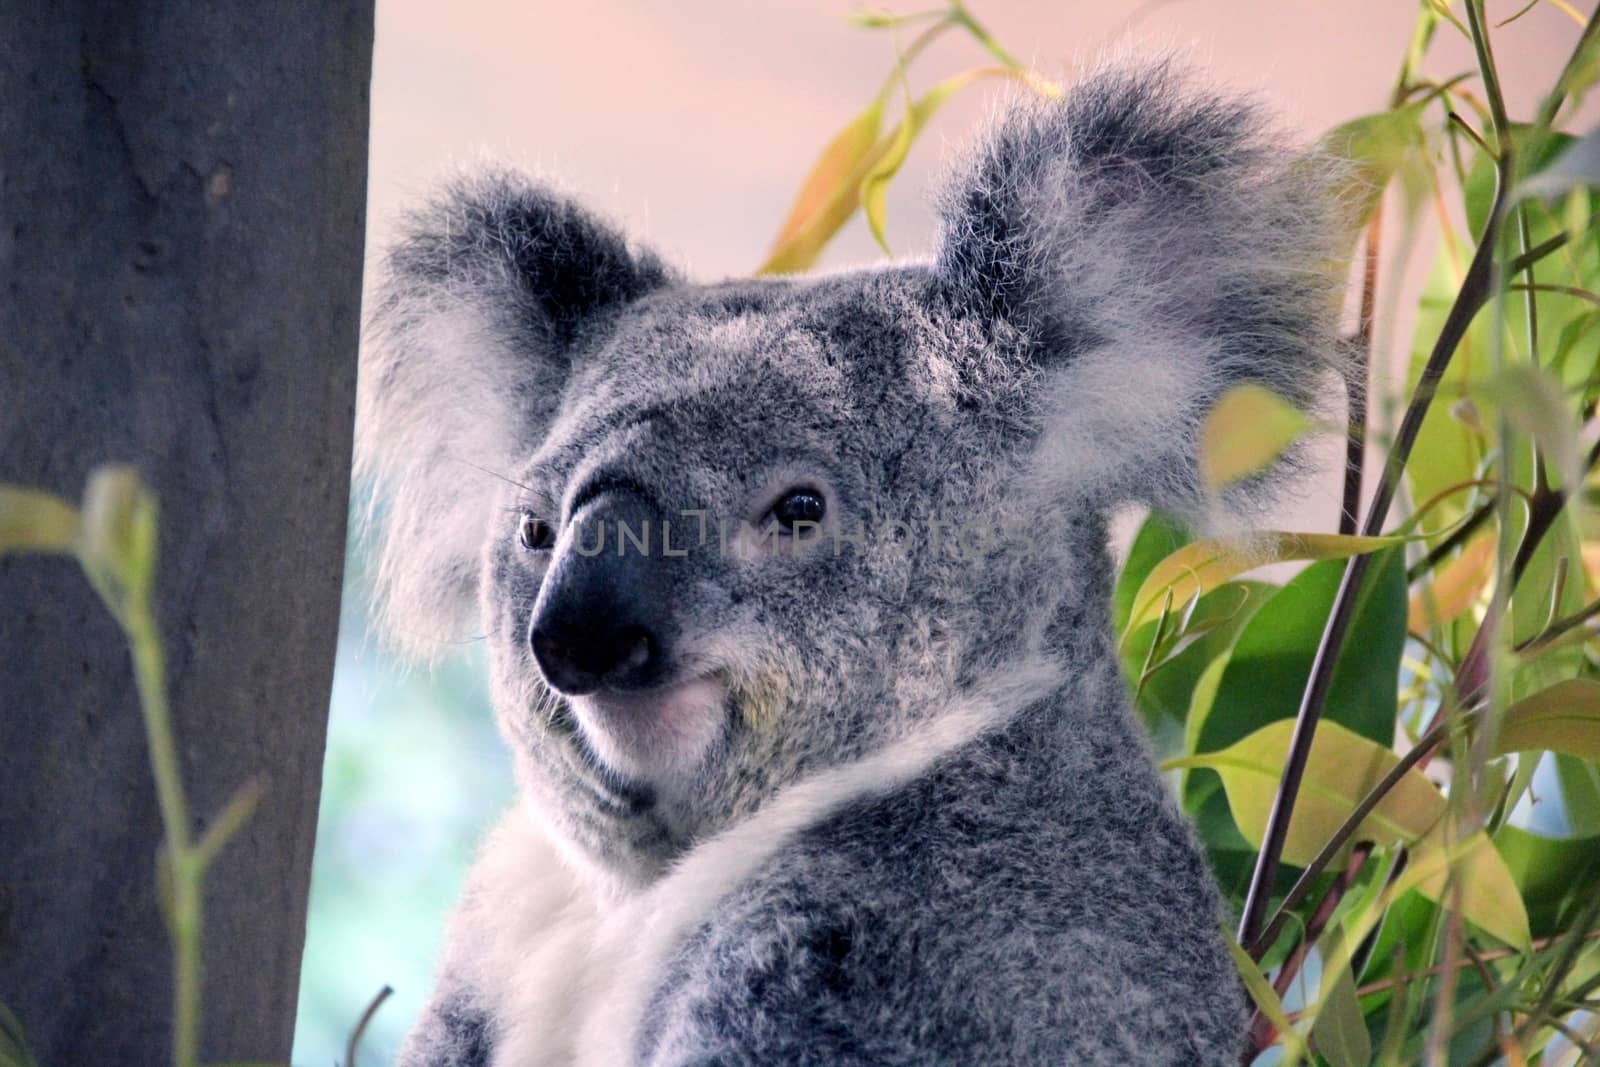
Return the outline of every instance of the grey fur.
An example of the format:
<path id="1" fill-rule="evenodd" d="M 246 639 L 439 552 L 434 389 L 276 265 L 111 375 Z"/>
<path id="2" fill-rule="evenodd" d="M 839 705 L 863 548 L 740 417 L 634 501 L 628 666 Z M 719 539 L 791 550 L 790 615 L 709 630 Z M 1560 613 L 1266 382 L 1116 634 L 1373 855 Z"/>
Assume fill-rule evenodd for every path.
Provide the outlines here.
<path id="1" fill-rule="evenodd" d="M 401 1062 L 454 1064 L 582 1060 L 591 986 L 619 977 L 644 989 L 623 1057 L 642 1064 L 901 1063 L 1225 1064 L 1237 1059 L 1243 1015 L 1214 887 L 1129 712 L 1109 632 L 1108 514 L 1131 500 L 1202 514 L 1193 438 L 1207 407 L 1231 384 L 1254 380 L 1306 405 L 1337 363 L 1326 190 L 1318 167 L 1272 142 L 1252 107 L 1188 90 L 1165 68 L 1101 72 L 1058 103 L 1018 106 L 991 131 L 943 196 L 943 236 L 934 262 L 809 278 L 688 285 L 547 188 L 504 173 L 459 185 L 420 216 L 391 258 L 363 373 L 360 464 L 387 492 L 383 573 L 390 625 L 414 652 L 463 631 L 462 609 L 475 598 L 489 644 L 495 706 L 525 797 L 565 862 L 524 861 L 520 810 L 487 846 L 454 926 L 437 991 Z M 531 511 L 562 530 L 551 560 L 569 558 L 575 497 L 598 484 L 625 486 L 669 510 L 757 520 L 777 485 L 826 485 L 830 525 L 813 545 L 786 554 L 725 552 L 713 542 L 665 559 L 673 678 L 716 672 L 726 692 L 714 738 L 685 766 L 629 777 L 602 760 L 575 704 L 544 686 L 527 639 L 549 560 L 518 545 L 518 515 Z M 613 931 L 697 884 L 708 905 L 675 934 L 649 973 L 599 976 L 536 962 L 589 921 Z M 886 536 L 839 544 L 838 534 L 977 517 L 997 536 L 962 553 Z M 780 826 L 723 885 L 700 875 L 764 818 Z M 910 768 L 808 808 L 783 799 L 877 766 Z M 989 709 L 975 738 L 950 728 L 952 706 Z M 543 1034 L 512 1005 L 566 1003 Z M 996 680 L 1039 676 L 1055 681 L 995 699 Z"/>

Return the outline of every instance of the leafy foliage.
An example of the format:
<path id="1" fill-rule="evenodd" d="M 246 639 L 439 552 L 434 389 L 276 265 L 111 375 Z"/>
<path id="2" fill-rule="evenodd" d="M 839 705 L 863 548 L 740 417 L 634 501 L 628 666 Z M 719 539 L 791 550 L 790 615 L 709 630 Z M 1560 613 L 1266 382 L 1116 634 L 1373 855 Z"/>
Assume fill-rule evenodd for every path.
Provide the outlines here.
<path id="1" fill-rule="evenodd" d="M 176 1067 L 194 1067 L 199 1061 L 201 1006 L 201 937 L 205 875 L 226 843 L 246 822 L 260 800 L 260 787 L 252 781 L 241 788 L 197 838 L 186 800 L 166 692 L 164 651 L 155 617 L 152 590 L 156 564 L 157 505 L 154 495 L 131 468 L 105 465 L 91 473 L 80 510 L 50 493 L 0 484 L 0 556 L 14 552 L 74 554 L 94 590 L 121 627 L 129 643 L 165 837 L 156 877 L 172 943 L 174 980 L 173 1061 Z M 21 1023 L 0 1005 L 0 1065 L 25 1067 L 33 1062 Z"/>
<path id="2" fill-rule="evenodd" d="M 1393 197 L 1409 243 L 1436 226 L 1440 249 L 1417 307 L 1400 424 L 1369 428 L 1363 402 L 1352 403 L 1348 454 L 1358 462 L 1367 440 L 1383 445 L 1387 460 L 1358 535 L 1360 477 L 1348 477 L 1341 529 L 1196 540 L 1169 516 L 1150 514 L 1133 539 L 1111 605 L 1130 693 L 1177 785 L 1241 930 L 1233 948 L 1255 1009 L 1249 1061 L 1330 1063 L 1600 1063 L 1600 569 L 1600 524 L 1593 515 L 1600 398 L 1600 133 L 1579 140 L 1559 128 L 1600 73 L 1600 28 L 1576 14 L 1571 55 L 1530 120 L 1513 121 L 1502 100 L 1482 0 L 1423 0 L 1387 109 L 1346 121 L 1319 140 L 1321 152 L 1349 160 L 1350 251 L 1364 254 L 1355 345 L 1370 368 L 1379 267 L 1399 243 L 1383 244 L 1383 202 Z M 936 101 L 987 72 L 967 71 L 914 99 L 906 70 L 931 34 L 963 28 L 1004 65 L 997 72 L 1054 91 L 1011 60 L 959 5 L 909 16 L 865 12 L 857 23 L 880 31 L 927 27 L 897 58 L 881 94 L 824 152 L 803 187 L 766 269 L 804 267 L 859 206 L 882 242 L 882 192 Z M 1259 472 L 1316 427 L 1275 396 L 1251 387 L 1224 398 L 1201 433 L 1202 469 L 1212 492 Z M 1440 28 L 1473 42 L 1478 70 L 1441 80 L 1424 73 L 1430 42 Z M 1249 576 L 1264 563 L 1309 562 L 1282 585 Z M 897 86 L 908 105 L 902 125 L 880 136 L 882 114 Z"/>

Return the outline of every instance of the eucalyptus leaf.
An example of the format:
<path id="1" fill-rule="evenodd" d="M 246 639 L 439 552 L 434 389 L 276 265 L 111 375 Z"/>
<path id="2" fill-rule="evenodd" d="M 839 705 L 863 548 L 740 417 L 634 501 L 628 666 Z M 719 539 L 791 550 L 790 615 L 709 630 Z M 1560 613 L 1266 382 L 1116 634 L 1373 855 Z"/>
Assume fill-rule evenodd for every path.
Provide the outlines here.
<path id="1" fill-rule="evenodd" d="M 1414 211 L 1428 196 L 1431 172 L 1422 120 L 1426 99 L 1400 107 L 1359 117 L 1335 127 L 1320 140 L 1319 146 L 1326 155 L 1351 162 L 1341 200 L 1350 206 L 1352 231 L 1364 226 L 1376 212 L 1390 183 L 1398 178 L 1404 192 L 1408 212 Z"/>
<path id="2" fill-rule="evenodd" d="M 1455 620 L 1475 604 L 1492 577 L 1497 545 L 1495 530 L 1487 529 L 1471 537 L 1457 554 L 1434 570 L 1426 583 L 1420 585 L 1412 594 L 1408 606 L 1407 629 L 1410 633 L 1424 635 L 1432 629 Z"/>
<path id="3" fill-rule="evenodd" d="M 1191 708 L 1191 752 L 1207 752 L 1224 748 L 1270 722 L 1294 718 L 1346 564 L 1331 559 L 1309 565 L 1255 611 L 1239 635 L 1217 680 L 1209 708 Z M 1348 634 L 1330 682 L 1324 718 L 1385 746 L 1394 737 L 1399 671 L 1406 630 L 1405 566 L 1398 549 L 1387 549 L 1374 559 L 1357 594 Z"/>
<path id="4" fill-rule="evenodd" d="M 1311 423 L 1304 413 L 1275 393 L 1259 385 L 1247 384 L 1232 388 L 1220 398 L 1201 426 L 1199 441 L 1199 459 L 1202 478 L 1208 490 L 1214 493 L 1269 467 L 1310 428 Z"/>
<path id="5" fill-rule="evenodd" d="M 1548 750 L 1579 758 L 1592 763 L 1600 763 L 1600 682 L 1582 678 L 1574 678 L 1559 683 L 1539 693 L 1519 701 L 1506 709 L 1496 739 L 1497 750 L 1501 752 L 1533 752 Z"/>
<path id="6" fill-rule="evenodd" d="M 881 151 L 876 154 L 861 181 L 858 195 L 869 229 L 885 253 L 891 252 L 886 237 L 886 192 L 889 182 L 902 166 L 916 137 L 933 115 L 951 95 L 977 81 L 986 78 L 1006 78 L 1026 80 L 1019 69 L 1007 67 L 986 67 L 966 70 L 939 83 L 913 102 L 909 100 L 904 118 L 890 134 Z"/>
<path id="7" fill-rule="evenodd" d="M 80 526 L 78 512 L 64 500 L 49 492 L 0 484 L 0 557 L 10 552 L 72 552 L 78 540 Z"/>
<path id="8" fill-rule="evenodd" d="M 1341 965 L 1321 1001 L 1310 1035 L 1313 1048 L 1334 1067 L 1370 1067 L 1372 1053 L 1371 1040 L 1359 1002 L 1353 974 L 1348 966 Z"/>
<path id="9" fill-rule="evenodd" d="M 1394 891 L 1413 889 L 1448 907 L 1459 905 L 1463 918 L 1507 943 L 1523 947 L 1530 941 L 1529 922 L 1513 877 L 1482 830 L 1456 840 L 1449 836 L 1445 797 L 1426 776 L 1414 768 L 1404 774 L 1363 819 L 1351 840 L 1410 843 L 1411 857 Z M 1399 760 L 1392 750 L 1325 720 L 1315 733 L 1282 851 L 1283 862 L 1302 867 L 1309 863 L 1360 802 Z M 1164 767 L 1212 769 L 1221 777 L 1234 820 L 1247 841 L 1259 848 L 1278 787 L 1295 723 L 1290 719 L 1271 723 L 1224 750 L 1166 761 Z"/>
<path id="10" fill-rule="evenodd" d="M 1575 838 L 1552 838 L 1539 835 L 1508 824 L 1495 833 L 1494 841 L 1520 891 L 1529 916 L 1531 931 L 1536 938 L 1559 934 L 1571 920 L 1571 912 L 1600 891 L 1600 835 Z"/>
<path id="11" fill-rule="evenodd" d="M 1575 188 L 1589 188 L 1600 184 L 1600 129 L 1591 132 L 1578 141 L 1565 145 L 1563 150 L 1546 166 L 1522 182 L 1514 192 L 1514 198 L 1533 197 L 1547 198 L 1563 194 Z"/>
<path id="12" fill-rule="evenodd" d="M 1222 933 L 1241 980 L 1256 1007 L 1278 1032 L 1293 1056 L 1303 1057 L 1306 1051 L 1304 1038 L 1294 1029 L 1274 988 L 1248 953 L 1241 947 L 1225 927 Z"/>
<path id="13" fill-rule="evenodd" d="M 1114 589 L 1112 614 L 1114 630 L 1119 633 L 1125 629 L 1131 615 L 1136 594 L 1151 570 L 1161 561 L 1192 540 L 1187 528 L 1180 520 L 1158 511 L 1152 511 L 1145 518 L 1131 542 Z"/>
<path id="14" fill-rule="evenodd" d="M 1396 537 L 1363 537 L 1346 535 L 1266 531 L 1245 537 L 1204 539 L 1187 544 L 1152 568 L 1133 599 L 1123 639 L 1135 628 L 1159 616 L 1165 603 L 1181 605 L 1228 580 L 1268 564 L 1290 561 L 1340 559 L 1401 544 L 1403 539 Z"/>

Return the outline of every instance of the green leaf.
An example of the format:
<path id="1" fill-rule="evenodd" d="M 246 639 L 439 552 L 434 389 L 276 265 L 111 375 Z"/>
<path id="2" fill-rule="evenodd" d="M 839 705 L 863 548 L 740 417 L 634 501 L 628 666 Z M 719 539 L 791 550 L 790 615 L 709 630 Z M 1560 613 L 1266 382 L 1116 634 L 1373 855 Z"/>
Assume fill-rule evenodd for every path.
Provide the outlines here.
<path id="1" fill-rule="evenodd" d="M 1504 415 L 1514 429 L 1533 440 L 1544 453 L 1544 459 L 1555 478 L 1557 487 L 1570 491 L 1582 481 L 1578 441 L 1578 427 L 1572 402 L 1566 394 L 1563 382 L 1552 372 L 1542 367 L 1520 363 L 1505 367 L 1491 385 Z"/>
<path id="2" fill-rule="evenodd" d="M 1565 145 L 1563 150 L 1546 166 L 1522 182 L 1514 192 L 1514 199 L 1529 197 L 1548 198 L 1563 194 L 1577 188 L 1589 188 L 1600 184 L 1600 131 L 1593 131 L 1579 141 Z"/>
<path id="3" fill-rule="evenodd" d="M 1353 232 L 1366 224 L 1376 212 L 1389 183 L 1397 177 L 1401 182 L 1409 212 L 1424 202 L 1430 188 L 1431 170 L 1422 123 L 1423 110 L 1427 103 L 1425 99 L 1399 108 L 1359 117 L 1334 128 L 1321 138 L 1320 147 L 1327 156 L 1348 161 L 1352 164 L 1341 201 L 1350 206 Z"/>
<path id="4" fill-rule="evenodd" d="M 1426 416 L 1405 474 L 1414 500 L 1429 500 L 1442 490 L 1481 476 L 1493 451 L 1481 428 L 1496 425 L 1500 413 L 1491 357 L 1496 307 L 1481 309 L 1462 341 L 1440 385 L 1439 399 Z M 1568 398 L 1566 414 L 1550 426 L 1571 424 L 1586 384 L 1596 376 L 1594 347 L 1578 343 L 1594 308 L 1578 297 L 1545 290 L 1536 294 L 1539 364 L 1556 374 Z M 1418 304 L 1407 385 L 1413 388 L 1455 296 L 1472 249 L 1472 237 L 1455 232 L 1447 232 Z M 1591 225 L 1570 231 L 1568 244 L 1545 258 L 1534 269 L 1536 281 L 1593 289 L 1600 280 L 1600 236 Z M 1539 613 L 1549 608 L 1544 599 L 1553 560 L 1574 548 L 1564 530 L 1553 531 L 1520 587 L 1513 613 L 1517 638 L 1527 635 L 1522 628 L 1529 596 L 1539 601 Z M 1521 293 L 1509 293 L 1498 305 L 1504 331 L 1498 343 L 1507 369 L 1529 363 L 1526 301 Z M 1520 174 L 1539 174 L 1573 142 L 1561 134 L 1536 135 L 1529 126 L 1515 125 L 1511 132 Z M 1473 161 L 1461 189 L 1470 235 L 1482 234 L 1496 181 L 1492 161 L 1480 156 Z M 1457 494 L 1429 512 L 1423 530 L 1436 541 L 1477 501 Z M 1555 236 L 1559 224 L 1539 203 L 1527 203 L 1521 210 L 1528 223 L 1530 248 Z M 1514 484 L 1525 491 L 1533 486 L 1531 451 L 1525 440 L 1513 453 Z M 1583 216 L 1590 217 L 1600 197 L 1575 192 Z M 1461 398 L 1472 397 L 1472 418 L 1458 417 Z"/>
<path id="5" fill-rule="evenodd" d="M 1392 975 L 1398 949 L 1398 960 L 1402 972 L 1413 973 L 1431 964 L 1429 930 L 1436 920 L 1438 906 L 1415 891 L 1395 896 L 1382 916 L 1377 936 L 1362 976 L 1367 981 Z M 1386 1000 L 1389 992 L 1374 997 L 1379 1002 Z"/>
<path id="6" fill-rule="evenodd" d="M 1600 764 L 1600 682 L 1579 678 L 1567 680 L 1517 702 L 1506 709 L 1496 740 L 1496 749 L 1501 753 L 1518 752 L 1554 751 Z"/>
<path id="7" fill-rule="evenodd" d="M 1577 838 L 1549 838 L 1506 824 L 1495 833 L 1494 841 L 1519 889 L 1527 909 L 1533 936 L 1542 938 L 1563 932 L 1571 923 L 1571 910 L 1590 900 L 1595 892 L 1600 892 L 1600 835 Z"/>
<path id="8" fill-rule="evenodd" d="M 1432 500 L 1449 489 L 1477 479 L 1487 446 L 1478 427 L 1490 421 L 1488 413 L 1478 413 L 1472 418 L 1461 418 L 1453 400 L 1462 396 L 1473 371 L 1487 371 L 1488 314 L 1480 313 L 1466 332 L 1442 378 L 1437 398 L 1427 411 L 1405 471 L 1413 500 Z M 1417 304 L 1406 395 L 1412 393 L 1457 293 L 1472 249 L 1459 234 L 1446 234 Z M 1448 493 L 1421 518 L 1420 530 L 1436 541 L 1458 523 L 1475 503 L 1467 494 Z"/>
<path id="9" fill-rule="evenodd" d="M 1306 1053 L 1305 1042 L 1288 1018 L 1278 995 L 1249 954 L 1241 947 L 1225 926 L 1221 932 L 1242 982 L 1256 1007 L 1278 1032 L 1283 1043 L 1290 1048 L 1292 1056 L 1303 1057 Z"/>
<path id="10" fill-rule="evenodd" d="M 1310 1035 L 1313 1048 L 1334 1067 L 1369 1067 L 1372 1061 L 1371 1040 L 1359 1002 L 1353 974 L 1348 966 L 1341 965 L 1320 1005 Z"/>
<path id="11" fill-rule="evenodd" d="M 1557 754 L 1553 756 L 1556 775 L 1569 828 L 1575 835 L 1586 835 L 1600 833 L 1600 769 L 1593 764 L 1571 756 Z"/>
<path id="12" fill-rule="evenodd" d="M 79 518 L 76 509 L 53 493 L 0 484 L 0 557 L 9 552 L 43 552 L 64 553 L 73 551 L 79 535 Z"/>
<path id="13" fill-rule="evenodd" d="M 1188 719 L 1202 673 L 1231 647 L 1248 622 L 1278 588 L 1270 584 L 1250 581 L 1228 582 L 1199 598 L 1190 614 L 1186 631 L 1163 641 L 1163 647 L 1153 663 L 1148 663 L 1151 641 L 1158 629 L 1149 623 L 1132 636 L 1124 651 L 1124 664 L 1137 695 L 1137 707 L 1145 721 L 1152 724 L 1164 719 L 1181 724 Z"/>
<path id="14" fill-rule="evenodd" d="M 1161 615 L 1165 603 L 1177 608 L 1234 577 L 1268 564 L 1289 561 L 1340 559 L 1403 543 L 1399 537 L 1370 537 L 1266 531 L 1244 537 L 1207 539 L 1187 544 L 1152 568 L 1134 597 L 1123 639 L 1135 628 Z"/>
<path id="15" fill-rule="evenodd" d="M 1346 564 L 1339 560 L 1313 563 L 1268 599 L 1251 617 L 1239 636 L 1220 675 L 1211 705 L 1191 721 L 1192 752 L 1209 752 L 1224 748 L 1268 723 L 1295 717 Z M 1348 634 L 1332 676 L 1325 706 L 1325 718 L 1384 746 L 1393 741 L 1400 664 L 1406 629 L 1405 565 L 1398 549 L 1387 549 L 1374 558 L 1358 591 Z"/>
<path id="16" fill-rule="evenodd" d="M 1119 634 L 1125 629 L 1132 611 L 1136 593 L 1151 570 L 1162 560 L 1190 542 L 1191 538 L 1185 526 L 1179 520 L 1154 510 L 1144 520 L 1132 541 L 1113 593 L 1113 630 Z"/>
<path id="17" fill-rule="evenodd" d="M 1202 425 L 1199 440 L 1199 462 L 1202 478 L 1208 490 L 1215 493 L 1234 483 L 1270 467 L 1311 425 L 1310 420 L 1300 411 L 1275 393 L 1259 385 L 1247 384 L 1231 389 L 1221 397 Z"/>

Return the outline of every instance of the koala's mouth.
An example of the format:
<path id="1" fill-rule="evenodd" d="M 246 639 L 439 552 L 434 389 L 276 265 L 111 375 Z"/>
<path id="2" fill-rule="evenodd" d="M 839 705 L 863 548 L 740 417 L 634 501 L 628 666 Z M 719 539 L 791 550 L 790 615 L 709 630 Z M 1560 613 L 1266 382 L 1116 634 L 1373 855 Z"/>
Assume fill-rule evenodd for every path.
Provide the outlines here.
<path id="1" fill-rule="evenodd" d="M 661 785 L 692 773 L 722 731 L 726 720 L 727 687 L 721 675 L 714 673 L 646 690 L 626 691 L 603 689 L 587 695 L 567 698 L 587 747 L 600 763 L 626 778 L 644 784 Z"/>

